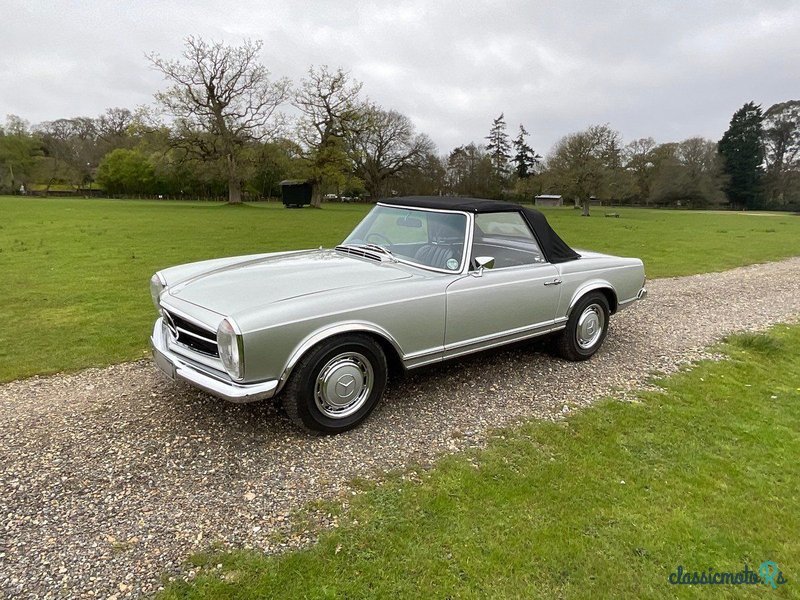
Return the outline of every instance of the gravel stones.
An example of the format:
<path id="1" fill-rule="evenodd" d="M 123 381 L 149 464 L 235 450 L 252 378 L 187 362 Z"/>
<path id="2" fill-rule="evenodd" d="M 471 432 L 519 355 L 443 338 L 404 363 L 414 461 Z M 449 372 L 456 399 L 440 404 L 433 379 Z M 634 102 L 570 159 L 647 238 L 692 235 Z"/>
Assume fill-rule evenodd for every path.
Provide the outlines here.
<path id="1" fill-rule="evenodd" d="M 236 406 L 162 379 L 148 360 L 72 374 L 30 378 L 0 386 L 0 595 L 11 597 L 48 598 L 127 598 L 158 591 L 164 574 L 192 577 L 183 562 L 193 552 L 216 547 L 251 547 L 274 552 L 309 542 L 314 534 L 292 526 L 290 513 L 321 497 L 346 503 L 354 491 L 347 483 L 357 477 L 374 477 L 411 463 L 429 464 L 442 454 L 481 444 L 490 430 L 529 418 L 557 420 L 604 396 L 642 387 L 653 371 L 667 373 L 708 354 L 702 349 L 730 332 L 761 329 L 800 317 L 800 257 L 783 261 L 708 274 L 648 282 L 649 298 L 614 316 L 603 350 L 587 363 L 567 363 L 542 352 L 540 344 L 525 344 L 416 372 L 390 386 L 386 398 L 362 427 L 337 437 L 312 437 L 290 426 L 270 402 Z M 319 515 L 322 525 L 337 526 L 332 519 Z"/>

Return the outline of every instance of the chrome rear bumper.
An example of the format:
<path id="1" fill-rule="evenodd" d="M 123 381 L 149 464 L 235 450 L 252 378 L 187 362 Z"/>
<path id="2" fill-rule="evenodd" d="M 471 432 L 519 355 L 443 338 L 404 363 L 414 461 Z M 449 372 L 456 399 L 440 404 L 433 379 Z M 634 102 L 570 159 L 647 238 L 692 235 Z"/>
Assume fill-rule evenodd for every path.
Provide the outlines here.
<path id="1" fill-rule="evenodd" d="M 226 380 L 191 363 L 181 356 L 170 350 L 167 344 L 161 317 L 155 323 L 151 340 L 151 344 L 154 361 L 165 376 L 172 380 L 179 379 L 210 394 L 228 401 L 238 403 L 245 403 L 270 398 L 275 395 L 278 385 L 278 380 L 272 380 L 249 384 L 241 384 Z"/>

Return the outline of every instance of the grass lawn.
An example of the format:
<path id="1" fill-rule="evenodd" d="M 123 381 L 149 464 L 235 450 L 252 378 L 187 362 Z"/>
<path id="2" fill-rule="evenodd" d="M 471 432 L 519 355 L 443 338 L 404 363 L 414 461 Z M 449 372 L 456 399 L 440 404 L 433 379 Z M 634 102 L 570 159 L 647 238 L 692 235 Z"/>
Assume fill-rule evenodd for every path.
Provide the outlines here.
<path id="1" fill-rule="evenodd" d="M 149 296 L 148 281 L 153 272 L 163 267 L 220 256 L 334 245 L 341 240 L 369 209 L 364 205 L 326 205 L 323 210 L 287 210 L 277 203 L 234 207 L 215 203 L 201 203 L 0 197 L 0 345 L 0 382 L 31 375 L 124 361 L 145 356 L 154 312 Z M 678 211 L 613 209 L 621 218 L 602 218 L 607 209 L 594 209 L 595 217 L 587 219 L 570 209 L 551 209 L 546 212 L 557 230 L 573 245 L 601 251 L 642 257 L 650 278 L 718 270 L 800 254 L 800 219 L 788 214 L 769 217 Z"/>
<path id="2" fill-rule="evenodd" d="M 149 296 L 149 277 L 158 269 L 177 264 L 223 256 L 333 245 L 337 244 L 366 211 L 364 206 L 345 205 L 325 210 L 287 210 L 275 204 L 259 206 L 229 206 L 217 203 L 198 203 L 64 199 L 25 199 L 0 197 L 0 321 L 0 381 L 42 373 L 124 361 L 145 356 L 155 311 Z"/>
<path id="3" fill-rule="evenodd" d="M 193 563 L 205 567 L 193 582 L 172 584 L 159 600 L 185 598 L 553 598 L 800 597 L 800 329 L 780 326 L 764 336 L 740 335 L 723 347 L 730 360 L 717 363 L 707 362 L 663 381 L 663 393 L 643 393 L 637 403 L 606 401 L 556 424 L 536 422 L 494 437 L 487 449 L 446 458 L 414 484 L 392 478 L 355 499 L 340 528 L 323 533 L 320 542 L 307 550 L 270 558 L 254 552 L 196 556 Z M 754 571 L 767 559 L 776 562 L 787 582 L 774 591 L 762 585 L 672 586 L 667 579 L 680 566 L 689 571 L 740 572 L 745 566 Z"/>

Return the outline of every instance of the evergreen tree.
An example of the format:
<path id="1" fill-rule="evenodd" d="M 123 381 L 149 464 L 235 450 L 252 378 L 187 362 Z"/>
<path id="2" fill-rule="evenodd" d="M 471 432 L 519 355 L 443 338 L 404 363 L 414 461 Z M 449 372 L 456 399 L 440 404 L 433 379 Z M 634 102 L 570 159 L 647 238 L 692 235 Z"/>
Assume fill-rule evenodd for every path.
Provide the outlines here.
<path id="1" fill-rule="evenodd" d="M 508 173 L 508 164 L 510 157 L 510 145 L 503 113 L 494 120 L 489 134 L 485 139 L 489 142 L 485 148 L 491 160 L 494 175 L 499 178 L 504 178 Z"/>
<path id="2" fill-rule="evenodd" d="M 730 203 L 736 206 L 743 206 L 751 209 L 760 207 L 762 203 L 762 182 L 764 154 L 763 143 L 763 117 L 761 107 L 753 102 L 749 102 L 736 112 L 731 119 L 729 128 L 718 143 L 718 149 L 724 160 L 724 171 L 728 178 L 725 190 Z"/>
<path id="3" fill-rule="evenodd" d="M 525 139 L 529 134 L 521 123 L 520 130 L 516 139 L 512 142 L 515 152 L 512 162 L 515 164 L 514 170 L 518 178 L 525 179 L 533 175 L 535 167 L 539 162 L 542 157 L 535 152 L 527 143 Z"/>

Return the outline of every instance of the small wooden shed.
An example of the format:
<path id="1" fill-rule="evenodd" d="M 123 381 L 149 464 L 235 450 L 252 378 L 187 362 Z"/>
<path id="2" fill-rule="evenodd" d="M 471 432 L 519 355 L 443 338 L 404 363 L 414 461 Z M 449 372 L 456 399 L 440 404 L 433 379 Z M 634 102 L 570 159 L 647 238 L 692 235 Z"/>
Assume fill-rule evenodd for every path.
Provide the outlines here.
<path id="1" fill-rule="evenodd" d="M 563 199 L 562 195 L 544 194 L 535 196 L 535 206 L 554 207 L 563 206 Z"/>

